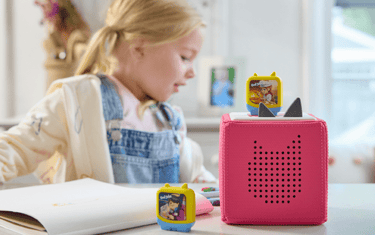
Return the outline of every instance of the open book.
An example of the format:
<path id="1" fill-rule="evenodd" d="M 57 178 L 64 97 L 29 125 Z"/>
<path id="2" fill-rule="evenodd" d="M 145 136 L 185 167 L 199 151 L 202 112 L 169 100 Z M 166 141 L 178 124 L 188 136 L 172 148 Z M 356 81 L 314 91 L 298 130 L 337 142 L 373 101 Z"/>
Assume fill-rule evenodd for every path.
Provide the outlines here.
<path id="1" fill-rule="evenodd" d="M 60 184 L 43 185 L 23 188 L 4 190 L 0 191 L 0 226 L 21 234 L 91 234 L 107 232 L 156 223 L 156 193 L 159 188 L 135 188 L 123 187 L 94 180 L 88 178 Z M 213 211 L 213 206 L 205 197 L 196 192 L 196 215 L 207 213 Z"/>

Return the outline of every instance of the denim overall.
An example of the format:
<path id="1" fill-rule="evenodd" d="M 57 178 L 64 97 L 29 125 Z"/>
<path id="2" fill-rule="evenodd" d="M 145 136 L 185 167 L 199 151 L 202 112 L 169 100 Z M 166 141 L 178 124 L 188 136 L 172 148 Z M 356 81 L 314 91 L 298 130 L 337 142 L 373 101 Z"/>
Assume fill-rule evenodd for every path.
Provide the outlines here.
<path id="1" fill-rule="evenodd" d="M 121 122 L 123 118 L 123 108 L 121 100 L 116 90 L 115 86 L 105 75 L 97 75 L 101 80 L 101 90 L 104 116 L 107 127 L 107 139 L 113 168 L 115 183 L 178 183 L 179 181 L 179 146 L 181 138 L 177 131 L 181 128 L 181 118 L 178 112 L 172 108 L 169 104 L 160 102 L 151 108 L 159 121 L 168 125 L 171 130 L 167 130 L 159 132 L 150 132 L 121 128 Z"/>

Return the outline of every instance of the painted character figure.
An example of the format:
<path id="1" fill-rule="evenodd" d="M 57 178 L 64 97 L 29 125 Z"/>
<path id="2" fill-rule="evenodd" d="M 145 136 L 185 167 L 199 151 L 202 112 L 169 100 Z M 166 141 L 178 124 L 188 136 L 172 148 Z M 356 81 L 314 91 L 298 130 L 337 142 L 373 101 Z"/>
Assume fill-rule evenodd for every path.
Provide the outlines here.
<path id="1" fill-rule="evenodd" d="M 168 219 L 173 220 L 175 219 L 174 210 L 180 205 L 180 201 L 179 197 L 174 194 L 168 201 L 168 203 L 160 207 L 160 215 L 164 218 Z"/>
<path id="2" fill-rule="evenodd" d="M 261 81 L 260 84 L 261 89 L 260 94 L 261 92 L 262 96 L 258 95 L 260 96 L 262 101 L 266 104 L 270 104 L 272 100 L 273 96 L 272 91 L 271 93 L 272 87 L 272 85 L 265 81 L 266 82 Z"/>
<path id="3" fill-rule="evenodd" d="M 181 196 L 183 197 L 182 201 L 183 200 L 179 207 L 177 209 L 176 216 L 176 220 L 181 221 L 187 220 L 186 219 L 186 198 L 185 196 Z"/>

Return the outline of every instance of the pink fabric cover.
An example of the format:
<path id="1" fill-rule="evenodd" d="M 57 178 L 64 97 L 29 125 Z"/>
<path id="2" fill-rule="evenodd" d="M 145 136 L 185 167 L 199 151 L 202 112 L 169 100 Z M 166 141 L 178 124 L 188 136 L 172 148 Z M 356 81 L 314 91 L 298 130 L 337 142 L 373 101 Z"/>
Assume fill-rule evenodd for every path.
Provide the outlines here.
<path id="1" fill-rule="evenodd" d="M 327 124 L 322 119 L 312 120 L 282 121 L 251 121 L 231 120 L 228 114 L 224 114 L 221 119 L 220 130 L 219 157 L 219 176 L 221 215 L 222 221 L 228 224 L 256 224 L 279 225 L 318 225 L 327 221 L 327 211 L 328 181 L 327 177 L 328 165 L 328 151 Z"/>

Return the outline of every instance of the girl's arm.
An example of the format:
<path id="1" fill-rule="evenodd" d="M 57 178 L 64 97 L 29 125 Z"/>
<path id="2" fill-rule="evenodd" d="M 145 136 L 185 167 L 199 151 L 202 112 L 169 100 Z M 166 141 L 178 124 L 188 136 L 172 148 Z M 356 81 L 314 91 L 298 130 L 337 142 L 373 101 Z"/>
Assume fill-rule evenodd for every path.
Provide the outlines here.
<path id="1" fill-rule="evenodd" d="M 204 165 L 204 159 L 203 154 L 201 148 L 198 143 L 187 137 L 187 131 L 186 124 L 184 118 L 183 113 L 180 107 L 174 106 L 172 107 L 181 114 L 182 120 L 182 126 L 179 132 L 181 136 L 180 153 L 180 182 L 195 182 L 199 183 L 208 182 L 216 183 L 217 179 L 215 178 L 211 172 L 207 171 Z"/>
<path id="2" fill-rule="evenodd" d="M 201 148 L 198 143 L 187 137 L 186 136 L 182 152 L 183 151 L 182 155 L 180 159 L 185 159 L 184 163 L 185 162 L 189 162 L 189 166 L 190 167 L 186 168 L 181 160 L 181 165 L 180 169 L 181 173 L 181 180 L 183 180 L 183 175 L 186 180 L 180 182 L 206 183 L 217 183 L 217 180 L 212 173 L 207 170 L 204 166 L 204 157 Z M 191 170 L 184 172 L 184 168 Z"/>
<path id="3" fill-rule="evenodd" d="M 57 150 L 62 154 L 66 153 L 68 134 L 64 108 L 62 100 L 63 94 L 61 89 L 50 89 L 49 95 L 47 95 L 27 113 L 26 117 L 16 126 L 0 134 L 0 182 L 4 182 L 13 178 L 31 173 L 36 169 L 39 163 L 49 158 Z"/>

